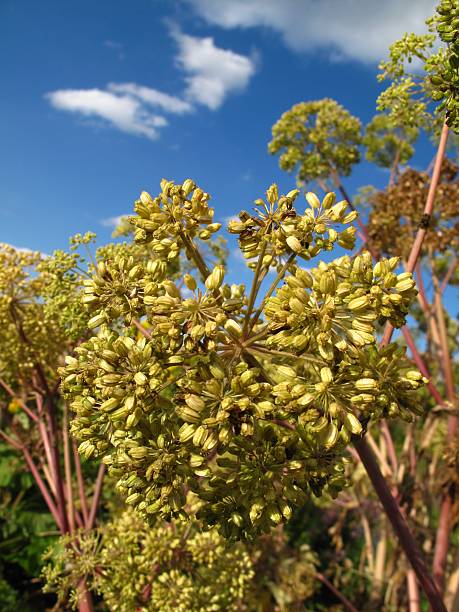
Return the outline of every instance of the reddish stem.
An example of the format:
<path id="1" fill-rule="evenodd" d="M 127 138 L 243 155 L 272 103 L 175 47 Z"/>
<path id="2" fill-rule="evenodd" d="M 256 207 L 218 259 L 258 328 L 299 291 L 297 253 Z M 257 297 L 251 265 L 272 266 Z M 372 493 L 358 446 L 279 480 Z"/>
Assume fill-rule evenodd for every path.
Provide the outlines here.
<path id="1" fill-rule="evenodd" d="M 17 450 L 22 450 L 22 447 L 20 443 L 12 438 L 2 430 L 0 430 L 0 436 L 10 445 Z"/>
<path id="2" fill-rule="evenodd" d="M 77 447 L 75 441 L 72 441 L 72 446 L 78 485 L 79 495 L 84 525 L 88 524 L 89 515 L 87 502 L 84 485 L 84 481 L 82 471 L 80 458 Z"/>
<path id="3" fill-rule="evenodd" d="M 407 326 L 403 326 L 402 330 L 405 340 L 411 352 L 413 360 L 422 374 L 430 380 L 427 386 L 432 396 L 438 404 L 443 405 L 444 401 L 440 393 L 436 387 L 430 381 L 431 376 L 421 356 L 418 351 L 414 341 L 409 330 Z"/>
<path id="4" fill-rule="evenodd" d="M 415 574 L 413 570 L 410 567 L 407 571 L 407 580 L 408 598 L 408 602 L 409 612 L 421 612 L 421 606 L 419 590 Z"/>
<path id="5" fill-rule="evenodd" d="M 67 495 L 67 511 L 70 533 L 74 533 L 75 529 L 75 522 L 73 498 L 72 484 L 71 463 L 68 430 L 68 413 L 67 406 L 64 404 L 64 414 L 62 431 L 64 452 L 64 464 Z"/>
<path id="6" fill-rule="evenodd" d="M 133 325 L 137 328 L 142 335 L 149 340 L 151 340 L 152 336 L 148 330 L 136 319 L 132 319 L 132 321 Z"/>
<path id="7" fill-rule="evenodd" d="M 429 189 L 423 216 L 418 229 L 410 254 L 406 267 L 406 272 L 413 272 L 420 255 L 423 242 L 427 232 L 434 205 L 436 190 L 439 182 L 442 162 L 444 157 L 448 135 L 448 127 L 445 122 L 443 126 Z M 393 335 L 394 327 L 389 323 L 387 323 L 382 342 L 383 346 L 387 345 L 390 341 Z"/>
<path id="8" fill-rule="evenodd" d="M 87 525 L 86 528 L 88 531 L 93 528 L 95 521 L 96 516 L 102 491 L 102 487 L 105 473 L 105 465 L 102 463 L 99 467 L 98 473 L 96 481 L 92 503 Z"/>
<path id="9" fill-rule="evenodd" d="M 88 590 L 85 578 L 80 580 L 77 588 L 78 592 L 78 608 L 79 612 L 94 612 L 94 605 L 93 598 L 91 592 Z"/>
<path id="10" fill-rule="evenodd" d="M 56 405 L 50 396 L 46 396 L 44 403 L 46 412 L 48 417 L 49 429 L 49 437 L 51 445 L 51 453 L 54 475 L 56 491 L 56 499 L 58 511 L 61 517 L 62 525 L 64 532 L 68 532 L 69 528 L 67 519 L 65 495 L 64 490 L 64 484 L 60 467 L 60 460 L 58 444 L 58 435 L 57 424 Z"/>
<path id="11" fill-rule="evenodd" d="M 66 531 L 62 522 L 62 518 L 46 487 L 46 486 L 40 475 L 36 466 L 28 450 L 24 447 L 21 448 L 26 462 L 32 475 L 33 476 L 52 515 L 58 527 L 63 535 Z"/>
<path id="12" fill-rule="evenodd" d="M 0 384 L 5 390 L 22 408 L 33 421 L 38 422 L 38 417 L 27 405 L 21 398 L 17 397 L 11 387 L 0 377 Z"/>
<path id="13" fill-rule="evenodd" d="M 43 398 L 36 392 L 36 400 L 38 411 L 39 420 L 38 423 L 38 428 L 40 435 L 44 448 L 47 463 L 50 473 L 52 480 L 52 486 L 54 494 L 56 493 L 55 483 L 57 479 L 57 476 L 54 471 L 54 465 L 51 446 L 47 429 L 44 421 L 43 404 Z"/>

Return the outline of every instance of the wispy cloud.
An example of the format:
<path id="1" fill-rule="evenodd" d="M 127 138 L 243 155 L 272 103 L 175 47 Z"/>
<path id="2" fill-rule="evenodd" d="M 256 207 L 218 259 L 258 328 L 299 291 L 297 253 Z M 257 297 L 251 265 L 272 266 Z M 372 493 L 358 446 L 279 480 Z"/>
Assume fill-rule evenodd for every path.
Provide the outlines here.
<path id="1" fill-rule="evenodd" d="M 161 129 L 169 124 L 163 114 L 182 115 L 193 112 L 198 105 L 202 105 L 212 110 L 218 109 L 230 93 L 244 90 L 255 71 L 255 59 L 216 46 L 211 37 L 202 38 L 190 36 L 181 32 L 176 26 L 171 26 L 171 34 L 178 45 L 175 63 L 183 73 L 186 86 L 181 96 L 171 95 L 160 90 L 132 82 L 124 83 L 110 83 L 104 88 L 78 89 L 62 89 L 47 93 L 45 97 L 55 109 L 101 120 L 106 124 L 123 132 L 146 137 L 152 140 L 158 138 Z M 117 44 L 106 40 L 105 45 L 114 48 Z"/>
<path id="2" fill-rule="evenodd" d="M 128 96 L 138 100 L 149 106 L 161 108 L 163 111 L 175 114 L 182 114 L 191 112 L 194 109 L 190 103 L 175 96 L 167 94 L 156 89 L 131 83 L 110 83 L 107 88 L 114 93 Z"/>
<path id="3" fill-rule="evenodd" d="M 54 108 L 61 110 L 79 114 L 88 117 L 96 117 L 105 121 L 110 125 L 124 132 L 144 136 L 150 139 L 156 139 L 159 134 L 158 129 L 169 124 L 163 116 L 153 113 L 134 97 L 126 95 L 120 95 L 99 89 L 74 89 L 58 90 L 45 95 Z"/>
<path id="4" fill-rule="evenodd" d="M 29 248 L 30 247 L 19 247 L 10 243 L 2 242 L 0 242 L 0 247 L 3 246 L 9 247 L 14 249 L 15 251 L 23 253 L 38 253 L 42 256 L 41 257 L 45 258 L 49 257 L 49 255 L 45 253 L 38 250 L 34 250 Z"/>
<path id="5" fill-rule="evenodd" d="M 387 55 L 388 46 L 406 31 L 414 31 L 420 33 L 426 30 L 424 20 L 433 14 L 437 1 L 432 0 L 331 0 L 220 0 L 186 0 L 208 23 L 229 29 L 234 28 L 264 27 L 273 30 L 281 35 L 286 45 L 292 49 L 301 52 L 317 49 L 324 49 L 332 59 L 343 58 L 367 62 L 376 62 Z"/>

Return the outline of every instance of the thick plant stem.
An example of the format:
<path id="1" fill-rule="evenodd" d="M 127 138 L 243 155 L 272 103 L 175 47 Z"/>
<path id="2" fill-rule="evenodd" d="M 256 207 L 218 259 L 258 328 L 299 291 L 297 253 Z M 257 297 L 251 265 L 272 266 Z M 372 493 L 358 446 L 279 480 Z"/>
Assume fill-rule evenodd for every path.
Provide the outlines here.
<path id="1" fill-rule="evenodd" d="M 94 606 L 93 597 L 91 593 L 88 589 L 86 583 L 83 578 L 78 585 L 78 608 L 79 612 L 94 612 Z"/>
<path id="2" fill-rule="evenodd" d="M 423 215 L 419 225 L 418 231 L 416 235 L 406 267 L 406 272 L 413 272 L 415 268 L 420 255 L 423 242 L 428 229 L 431 216 L 432 215 L 436 191 L 439 182 L 441 167 L 445 152 L 448 135 L 448 127 L 445 122 L 443 126 L 433 171 Z M 384 346 L 390 342 L 394 329 L 392 325 L 388 323 L 385 330 L 382 342 Z"/>
<path id="3" fill-rule="evenodd" d="M 402 514 L 399 506 L 390 491 L 371 450 L 364 439 L 359 439 L 354 445 L 367 472 L 374 488 L 393 527 L 400 544 L 413 568 L 429 602 L 433 612 L 446 612 L 441 596 L 422 557 L 421 552 Z"/>

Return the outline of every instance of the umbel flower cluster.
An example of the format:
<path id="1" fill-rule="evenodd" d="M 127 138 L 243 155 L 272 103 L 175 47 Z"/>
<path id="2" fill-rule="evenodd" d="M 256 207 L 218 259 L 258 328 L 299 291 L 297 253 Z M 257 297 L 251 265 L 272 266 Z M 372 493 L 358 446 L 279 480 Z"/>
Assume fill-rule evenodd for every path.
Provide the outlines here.
<path id="1" fill-rule="evenodd" d="M 438 111 L 446 110 L 446 123 L 457 133 L 459 129 L 459 116 L 457 98 L 457 93 L 459 85 L 459 0 L 442 0 L 437 7 L 437 12 L 434 23 L 435 23 L 438 35 L 442 42 L 446 43 L 447 47 L 442 68 L 437 74 L 431 77 L 431 84 L 433 88 L 433 99 L 441 102 L 438 108 Z"/>
<path id="2" fill-rule="evenodd" d="M 308 495 L 335 495 L 346 485 L 343 452 L 354 436 L 362 436 L 369 420 L 396 416 L 409 420 L 419 409 L 416 392 L 424 381 L 395 344 L 379 351 L 375 344 L 377 326 L 388 322 L 401 327 L 416 291 L 411 273 L 397 273 L 398 258 L 384 259 L 374 264 L 368 251 L 354 257 L 344 256 L 308 270 L 300 264 L 338 245 L 353 249 L 355 212 L 347 212 L 347 202 L 336 202 L 332 192 L 322 200 L 310 192 L 298 207 L 299 190 L 280 197 L 275 184 L 268 189 L 266 200 L 257 200 L 253 214 L 243 211 L 228 230 L 238 235 L 240 248 L 253 272 L 253 283 L 247 294 L 243 285 L 225 285 L 225 269 L 220 264 L 209 270 L 194 239 L 206 240 L 221 228 L 214 222 L 208 194 L 187 179 L 181 186 L 163 179 L 159 196 L 153 198 L 143 191 L 132 218 L 137 243 L 148 244 L 155 258 L 145 262 L 119 256 L 99 262 L 95 275 L 86 282 L 83 300 L 92 313 L 88 326 L 99 329 L 92 338 L 78 346 L 61 371 L 63 389 L 74 413 L 72 432 L 80 440 L 79 451 L 87 457 L 102 457 L 125 500 L 147 519 L 190 518 L 185 499 L 191 490 L 202 503 L 197 515 L 207 527 L 214 525 L 229 539 L 249 538 L 289 519 L 295 506 L 302 505 Z M 195 264 L 196 272 L 184 275 L 183 285 L 167 276 L 168 264 L 182 253 Z"/>
<path id="3" fill-rule="evenodd" d="M 57 547 L 49 551 L 50 562 L 45 567 L 43 573 L 47 591 L 55 591 L 62 602 L 68 601 L 69 591 L 72 600 L 77 600 L 75 586 L 83 574 L 94 593 L 101 595 L 106 608 L 112 612 L 133 612 L 139 610 L 151 612 L 215 612 L 231 610 L 304 610 L 304 600 L 312 596 L 317 587 L 316 572 L 317 558 L 306 544 L 295 550 L 288 546 L 285 536 L 279 529 L 253 543 L 239 542 L 229 545 L 215 529 L 203 532 L 198 523 L 177 521 L 148 525 L 131 509 L 90 533 L 79 533 L 76 546 L 74 536 L 61 538 Z"/>

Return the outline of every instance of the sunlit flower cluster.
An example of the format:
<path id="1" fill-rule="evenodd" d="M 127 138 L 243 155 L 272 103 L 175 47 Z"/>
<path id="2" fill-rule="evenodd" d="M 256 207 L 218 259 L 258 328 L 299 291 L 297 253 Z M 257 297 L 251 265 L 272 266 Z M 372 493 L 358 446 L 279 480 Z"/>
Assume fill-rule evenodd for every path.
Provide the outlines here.
<path id="1" fill-rule="evenodd" d="M 158 256 L 142 262 L 117 256 L 100 262 L 82 297 L 92 315 L 88 326 L 101 329 L 92 338 L 78 346 L 61 372 L 64 391 L 76 416 L 71 427 L 85 457 L 102 456 L 126 501 L 147 519 L 191 516 L 185 499 L 191 490 L 200 502 L 198 517 L 230 539 L 249 538 L 291 518 L 294 507 L 303 504 L 308 495 L 335 495 L 346 485 L 343 452 L 354 436 L 362 436 L 370 419 L 398 416 L 409 420 L 418 410 L 415 391 L 424 381 L 394 345 L 380 351 L 375 347 L 376 325 L 388 321 L 401 327 L 416 290 L 410 273 L 396 274 L 397 258 L 373 263 L 368 252 L 353 258 L 346 256 L 308 271 L 298 263 L 338 244 L 352 249 L 354 228 L 339 229 L 356 218 L 329 193 L 321 202 L 314 193 L 306 193 L 306 212 L 299 214 L 294 205 L 298 191 L 280 197 L 274 185 L 267 192 L 268 205 L 257 201 L 259 215 L 242 214 L 229 228 L 239 235 L 240 246 L 255 273 L 249 293 L 242 285 L 226 285 L 224 266 L 208 267 L 194 240 L 216 230 L 208 204 L 209 196 L 188 180 L 182 186 L 163 180 L 161 194 L 155 199 L 144 193 L 136 206 L 136 238 Z M 169 277 L 167 262 L 182 250 L 196 267 L 181 280 Z M 259 295 L 261 283 L 274 264 L 278 274 L 264 295 Z"/>

